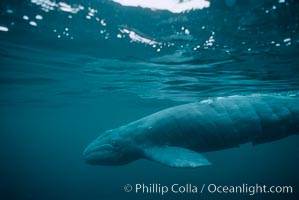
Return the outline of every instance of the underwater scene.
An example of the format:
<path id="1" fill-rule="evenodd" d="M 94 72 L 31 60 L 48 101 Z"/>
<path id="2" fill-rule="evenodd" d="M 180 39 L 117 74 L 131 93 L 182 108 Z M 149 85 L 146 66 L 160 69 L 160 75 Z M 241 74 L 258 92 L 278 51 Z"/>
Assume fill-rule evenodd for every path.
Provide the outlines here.
<path id="1" fill-rule="evenodd" d="M 169 200 L 232 199 L 299 199 L 299 2 L 295 0 L 0 0 L 0 200 L 104 200 L 165 199 Z"/>

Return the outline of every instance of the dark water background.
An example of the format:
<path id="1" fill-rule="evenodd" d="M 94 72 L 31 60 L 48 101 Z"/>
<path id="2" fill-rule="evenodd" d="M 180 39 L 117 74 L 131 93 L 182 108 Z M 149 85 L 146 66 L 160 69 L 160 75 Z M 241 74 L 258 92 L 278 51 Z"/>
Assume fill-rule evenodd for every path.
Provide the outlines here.
<path id="1" fill-rule="evenodd" d="M 124 166 L 114 167 L 86 165 L 82 159 L 82 152 L 86 145 L 105 130 L 120 126 L 168 107 L 213 97 L 236 95 L 267 94 L 276 95 L 298 95 L 299 87 L 299 34 L 299 3 L 289 0 L 281 1 L 233 0 L 221 1 L 211 0 L 208 8 L 182 13 L 176 13 L 131 7 L 125 7 L 108 0 L 73 0 L 65 1 L 68 6 L 58 1 L 34 0 L 1 0 L 0 5 L 0 168 L 0 200 L 55 199 L 196 199 L 295 199 L 299 189 L 299 156 L 298 135 L 277 141 L 252 147 L 249 143 L 238 148 L 204 154 L 214 165 L 195 169 L 178 169 L 168 168 L 143 159 Z M 220 185 L 262 184 L 269 185 L 293 185 L 294 194 L 257 195 L 251 196 L 247 194 L 192 194 L 170 195 L 124 193 L 123 186 L 129 183 L 161 184 L 170 185 L 176 183 L 184 185 L 188 183 L 198 185 L 214 183 Z"/>

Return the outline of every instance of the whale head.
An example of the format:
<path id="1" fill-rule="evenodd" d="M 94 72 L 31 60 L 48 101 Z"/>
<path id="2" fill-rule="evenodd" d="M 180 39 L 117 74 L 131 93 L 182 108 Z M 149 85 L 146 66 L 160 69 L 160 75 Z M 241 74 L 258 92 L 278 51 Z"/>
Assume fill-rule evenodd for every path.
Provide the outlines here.
<path id="1" fill-rule="evenodd" d="M 131 162 L 134 160 L 138 159 L 139 155 L 137 148 L 135 148 L 132 141 L 128 138 L 121 137 L 119 133 L 124 130 L 117 129 L 109 130 L 103 133 L 97 138 L 87 146 L 83 153 L 84 160 L 89 164 L 96 165 L 123 165 Z"/>

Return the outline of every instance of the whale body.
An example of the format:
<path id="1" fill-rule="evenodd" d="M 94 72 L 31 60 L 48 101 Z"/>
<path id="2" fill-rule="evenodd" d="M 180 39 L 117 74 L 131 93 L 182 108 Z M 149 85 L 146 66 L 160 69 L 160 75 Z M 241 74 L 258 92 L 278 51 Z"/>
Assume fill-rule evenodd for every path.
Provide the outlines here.
<path id="1" fill-rule="evenodd" d="M 98 165 L 119 165 L 126 164 L 138 159 L 144 158 L 172 167 L 198 167 L 212 164 L 200 153 L 220 150 L 240 146 L 238 145 L 250 142 L 255 145 L 276 140 L 299 133 L 299 105 L 298 98 L 285 96 L 233 96 L 204 100 L 204 101 L 182 105 L 163 110 L 131 123 L 115 129 L 109 130 L 103 133 L 90 144 L 86 148 L 83 155 L 87 163 Z"/>

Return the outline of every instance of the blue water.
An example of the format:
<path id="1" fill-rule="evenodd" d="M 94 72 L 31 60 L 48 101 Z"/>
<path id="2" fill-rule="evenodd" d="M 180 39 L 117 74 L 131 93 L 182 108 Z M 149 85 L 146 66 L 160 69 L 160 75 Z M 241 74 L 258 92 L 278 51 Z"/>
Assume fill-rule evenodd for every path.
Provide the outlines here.
<path id="1" fill-rule="evenodd" d="M 169 107 L 213 97 L 240 95 L 264 94 L 298 96 L 299 92 L 299 4 L 294 0 L 247 0 L 212 0 L 203 8 L 178 13 L 166 6 L 163 10 L 122 5 L 113 0 L 70 0 L 62 2 L 49 0 L 1 0 L 0 5 L 0 185 L 0 200 L 27 200 L 70 199 L 74 200 L 113 199 L 296 199 L 299 188 L 299 136 L 294 136 L 270 143 L 254 146 L 247 144 L 237 148 L 204 154 L 214 164 L 209 167 L 190 169 L 178 169 L 170 168 L 145 160 L 141 160 L 122 166 L 91 166 L 86 164 L 82 158 L 82 153 L 87 144 L 105 130 L 115 128 Z M 195 185 L 209 184 L 228 185 L 292 185 L 294 194 L 211 194 L 207 192 L 200 194 L 156 194 L 126 193 L 123 189 L 124 185 L 137 183 L 170 185 L 176 183 L 184 185 L 188 183 Z M 181 8 L 179 3 L 175 8 Z"/>

